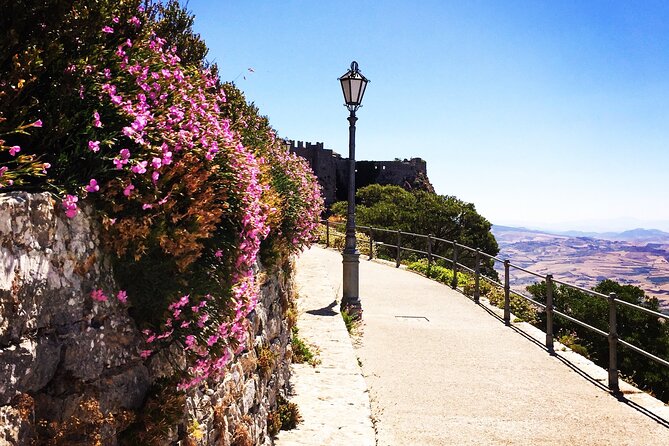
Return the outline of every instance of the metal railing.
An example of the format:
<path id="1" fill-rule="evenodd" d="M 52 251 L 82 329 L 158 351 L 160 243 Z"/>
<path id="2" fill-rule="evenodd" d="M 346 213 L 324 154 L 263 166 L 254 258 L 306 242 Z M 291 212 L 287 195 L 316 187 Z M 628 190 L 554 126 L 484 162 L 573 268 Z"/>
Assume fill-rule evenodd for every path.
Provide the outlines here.
<path id="1" fill-rule="evenodd" d="M 459 269 L 466 270 L 474 275 L 473 301 L 479 305 L 481 279 L 502 288 L 504 292 L 503 319 L 505 325 L 510 326 L 511 294 L 518 296 L 544 311 L 546 315 L 545 346 L 549 354 L 554 355 L 554 317 L 558 316 L 608 339 L 609 358 L 608 363 L 608 389 L 614 393 L 619 393 L 619 376 L 617 354 L 617 348 L 619 344 L 664 366 L 669 368 L 669 361 L 644 350 L 619 338 L 617 330 L 617 309 L 619 305 L 634 309 L 669 322 L 669 316 L 617 298 L 615 292 L 607 295 L 553 278 L 552 274 L 543 275 L 512 263 L 507 259 L 501 259 L 477 249 L 459 243 L 455 240 L 448 240 L 429 235 L 365 226 L 357 226 L 358 230 L 365 231 L 369 238 L 369 260 L 374 258 L 374 247 L 382 246 L 394 250 L 396 267 L 400 267 L 403 251 L 426 256 L 429 269 L 436 258 L 450 263 L 453 277 L 450 287 L 457 289 L 457 276 Z M 603 299 L 608 302 L 609 315 L 608 332 L 602 330 L 555 309 L 553 303 L 553 284 L 557 284 L 575 289 L 595 298 Z M 546 300 L 544 304 L 510 288 L 510 272 L 512 268 L 546 281 Z M 503 264 L 504 272 L 503 284 L 481 273 L 481 259 L 486 259 Z M 426 251 L 402 246 L 403 236 L 426 239 Z M 435 242 L 450 244 L 452 249 L 452 258 L 436 255 L 433 250 Z M 474 269 L 458 262 L 459 252 L 466 252 L 474 255 Z M 376 232 L 396 234 L 396 244 L 373 240 Z M 344 226 L 344 223 L 325 221 L 320 222 L 326 226 L 326 247 L 330 246 L 331 226 Z"/>

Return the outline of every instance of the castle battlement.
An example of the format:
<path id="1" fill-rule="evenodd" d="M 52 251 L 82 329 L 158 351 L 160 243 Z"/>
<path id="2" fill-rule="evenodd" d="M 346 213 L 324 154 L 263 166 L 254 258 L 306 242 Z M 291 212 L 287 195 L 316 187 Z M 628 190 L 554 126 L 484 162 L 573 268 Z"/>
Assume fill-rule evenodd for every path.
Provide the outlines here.
<path id="1" fill-rule="evenodd" d="M 348 160 L 330 149 L 325 149 L 322 142 L 315 143 L 291 140 L 285 140 L 287 148 L 292 152 L 306 159 L 317 177 L 322 187 L 326 206 L 330 206 L 337 201 L 347 200 Z M 415 157 L 410 159 L 387 161 L 356 161 L 356 189 L 372 184 L 397 185 L 410 190 L 415 188 L 435 192 L 427 176 L 427 162 L 421 158 Z"/>

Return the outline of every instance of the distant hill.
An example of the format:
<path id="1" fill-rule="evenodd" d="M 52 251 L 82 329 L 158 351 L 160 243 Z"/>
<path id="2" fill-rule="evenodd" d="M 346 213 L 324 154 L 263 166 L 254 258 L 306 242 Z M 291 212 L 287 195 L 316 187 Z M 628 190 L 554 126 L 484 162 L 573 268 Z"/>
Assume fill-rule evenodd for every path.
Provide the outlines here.
<path id="1" fill-rule="evenodd" d="M 589 288 L 606 278 L 641 287 L 647 293 L 660 299 L 663 310 L 669 312 L 669 233 L 660 230 L 639 228 L 621 232 L 609 232 L 603 233 L 574 231 L 552 232 L 525 228 L 494 225 L 491 230 L 497 241 L 500 249 L 498 257 L 510 259 L 513 263 L 540 274 L 554 274 L 555 278 L 580 286 Z M 512 286 L 521 288 L 536 281 L 535 277 L 516 273 L 511 279 Z"/>
<path id="2" fill-rule="evenodd" d="M 518 233 L 554 235 L 578 238 L 589 238 L 601 240 L 618 241 L 624 241 L 638 243 L 656 243 L 665 244 L 669 243 L 669 232 L 665 232 L 657 229 L 649 229 L 639 228 L 618 232 L 591 232 L 570 230 L 568 231 L 555 231 L 535 229 L 530 229 L 522 227 L 514 227 L 498 225 L 493 225 L 493 233 L 497 232 L 501 234 L 512 233 Z"/>

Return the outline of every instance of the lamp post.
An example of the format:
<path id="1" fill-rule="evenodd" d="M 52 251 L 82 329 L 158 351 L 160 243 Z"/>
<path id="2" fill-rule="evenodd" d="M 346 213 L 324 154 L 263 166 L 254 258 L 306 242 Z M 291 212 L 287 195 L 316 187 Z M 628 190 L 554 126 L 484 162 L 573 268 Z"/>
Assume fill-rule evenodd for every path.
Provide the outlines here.
<path id="1" fill-rule="evenodd" d="M 361 310 L 361 304 L 359 296 L 359 252 L 356 247 L 355 208 L 355 134 L 356 112 L 360 106 L 368 81 L 359 71 L 357 62 L 353 61 L 349 69 L 339 80 L 341 84 L 346 106 L 350 113 L 348 118 L 349 124 L 349 166 L 348 199 L 347 219 L 345 235 L 345 247 L 343 251 L 343 295 L 341 306 L 357 316 Z"/>

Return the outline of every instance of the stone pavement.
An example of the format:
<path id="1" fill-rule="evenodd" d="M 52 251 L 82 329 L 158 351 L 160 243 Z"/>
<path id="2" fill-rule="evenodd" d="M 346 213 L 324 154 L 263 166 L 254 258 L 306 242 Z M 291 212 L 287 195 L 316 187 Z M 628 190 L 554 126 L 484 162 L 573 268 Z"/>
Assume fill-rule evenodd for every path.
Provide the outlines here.
<path id="1" fill-rule="evenodd" d="M 375 446 L 375 434 L 372 426 L 370 404 L 366 384 L 356 358 L 351 341 L 339 311 L 340 288 L 336 281 L 331 281 L 322 258 L 309 254 L 316 253 L 318 248 L 314 248 L 298 258 L 296 276 L 299 315 L 297 325 L 300 337 L 318 349 L 321 363 L 315 367 L 305 364 L 291 364 L 291 380 L 292 394 L 289 401 L 297 403 L 304 421 L 294 430 L 280 432 L 275 441 L 276 446 L 306 445 L 311 446 Z M 341 257 L 331 259 L 341 267 Z"/>
<path id="2" fill-rule="evenodd" d="M 337 252 L 315 247 L 302 254 L 298 262 L 298 283 L 301 288 L 300 306 L 314 311 L 300 315 L 298 324 L 302 336 L 320 347 L 323 364 L 314 369 L 306 366 L 294 367 L 295 400 L 300 407 L 305 421 L 298 430 L 280 433 L 278 445 L 365 445 L 374 443 L 366 391 L 355 356 L 360 358 L 369 394 L 377 445 L 669 445 L 669 407 L 630 386 L 620 383 L 626 398 L 618 400 L 605 391 L 606 372 L 585 359 L 556 344 L 557 355 L 551 358 L 541 346 L 542 333 L 527 324 L 503 325 L 496 309 L 476 305 L 469 299 L 445 286 L 410 272 L 361 259 L 360 274 L 364 323 L 362 335 L 354 354 L 338 313 L 335 298 L 340 293 L 341 257 Z"/>

